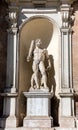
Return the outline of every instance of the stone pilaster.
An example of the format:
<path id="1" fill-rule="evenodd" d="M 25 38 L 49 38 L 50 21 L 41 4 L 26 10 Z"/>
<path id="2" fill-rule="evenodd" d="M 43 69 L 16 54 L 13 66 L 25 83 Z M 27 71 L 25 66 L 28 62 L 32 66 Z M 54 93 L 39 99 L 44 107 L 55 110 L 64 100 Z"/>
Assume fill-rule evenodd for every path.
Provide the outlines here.
<path id="1" fill-rule="evenodd" d="M 71 21 L 73 17 L 72 16 L 71 12 L 71 8 L 69 4 L 64 4 L 61 6 L 62 20 L 61 36 L 61 62 L 62 60 L 61 65 L 61 88 L 60 92 L 61 102 L 61 114 L 60 125 L 64 127 L 75 127 L 74 112 L 74 105 L 73 92 L 74 94 L 72 83 L 72 36 Z"/>
<path id="2" fill-rule="evenodd" d="M 8 30 L 8 39 L 7 54 L 7 70 L 6 81 L 6 85 L 5 92 L 12 92 L 12 93 L 16 92 L 16 75 L 17 63 L 16 65 L 17 59 L 17 28 L 12 28 Z"/>
<path id="3" fill-rule="evenodd" d="M 7 65 L 6 80 L 6 86 L 4 90 L 4 93 L 1 93 L 1 96 L 4 96 L 3 114 L 3 116 L 4 117 L 0 118 L 0 127 L 4 127 L 2 128 L 7 127 L 5 128 L 12 127 L 16 127 L 18 123 L 17 121 L 16 114 L 16 105 L 17 91 L 15 90 L 17 90 L 16 86 L 17 88 L 16 83 L 16 79 L 17 63 L 17 30 L 18 32 L 17 23 L 17 11 L 15 7 L 10 8 L 12 7 L 8 8 L 11 9 L 8 11 L 10 11 L 9 13 L 10 27 L 7 32 L 8 32 L 7 49 Z"/>
<path id="4" fill-rule="evenodd" d="M 18 32 L 17 23 L 17 8 L 15 7 L 9 7 L 9 11 L 10 9 L 9 14 L 9 22 L 10 20 L 9 25 L 11 27 L 7 30 L 8 34 L 8 39 L 7 54 L 7 70 L 6 81 L 6 85 L 5 92 L 16 92 L 16 75 L 17 63 L 16 65 L 17 59 L 17 39 L 18 41 L 17 36 L 17 30 Z"/>

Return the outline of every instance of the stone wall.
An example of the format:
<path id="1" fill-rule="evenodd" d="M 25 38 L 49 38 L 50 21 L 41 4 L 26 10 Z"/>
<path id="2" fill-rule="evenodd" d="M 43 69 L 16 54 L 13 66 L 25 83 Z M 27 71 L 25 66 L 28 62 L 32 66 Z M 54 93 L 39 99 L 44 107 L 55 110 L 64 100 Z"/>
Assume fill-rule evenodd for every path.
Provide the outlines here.
<path id="1" fill-rule="evenodd" d="M 77 118 L 78 116 L 78 1 L 73 4 L 74 9 L 74 13 L 75 19 L 73 27 L 73 43 L 72 47 L 73 51 L 73 86 L 77 94 L 75 96 L 75 113 Z"/>
<path id="2" fill-rule="evenodd" d="M 78 70 L 77 72 L 78 68 L 78 2 L 75 2 L 73 5 L 75 12 L 74 13 L 75 19 L 73 27 L 73 32 L 74 30 L 73 35 L 73 83 L 74 87 L 78 92 Z"/>
<path id="3" fill-rule="evenodd" d="M 7 23 L 5 19 L 7 14 L 7 4 L 3 1 L 5 0 L 0 0 L 0 93 L 3 92 L 4 88 L 6 84 L 6 64 L 7 50 L 7 32 L 6 32 L 8 24 Z M 3 98 L 1 96 L 0 99 L 0 117 L 2 114 L 2 110 L 3 104 L 2 106 L 3 102 Z"/>

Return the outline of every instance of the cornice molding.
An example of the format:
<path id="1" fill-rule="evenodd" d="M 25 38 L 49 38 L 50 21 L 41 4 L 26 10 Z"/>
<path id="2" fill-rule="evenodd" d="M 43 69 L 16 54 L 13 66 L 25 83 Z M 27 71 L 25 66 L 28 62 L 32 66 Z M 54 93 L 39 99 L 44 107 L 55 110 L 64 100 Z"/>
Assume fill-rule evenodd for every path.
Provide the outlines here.
<path id="1" fill-rule="evenodd" d="M 72 3 L 78 0 L 76 0 L 61 0 L 59 1 L 63 4 L 71 4 L 69 5 L 74 4 Z"/>
<path id="2" fill-rule="evenodd" d="M 48 2 L 46 3 L 50 2 L 54 3 L 58 3 L 62 4 L 60 3 L 65 4 L 71 4 L 76 1 L 78 0 L 4 0 L 9 4 L 14 3 L 18 4 L 16 3 L 26 3 L 30 2 L 34 3 L 38 3 L 42 2 L 40 3 L 44 2 L 42 3 Z"/>

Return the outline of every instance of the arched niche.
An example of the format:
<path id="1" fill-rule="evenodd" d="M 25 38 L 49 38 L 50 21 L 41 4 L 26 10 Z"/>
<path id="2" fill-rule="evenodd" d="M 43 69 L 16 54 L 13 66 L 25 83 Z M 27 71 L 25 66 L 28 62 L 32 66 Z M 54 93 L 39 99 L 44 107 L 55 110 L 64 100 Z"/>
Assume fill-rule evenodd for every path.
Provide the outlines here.
<path id="1" fill-rule="evenodd" d="M 50 88 L 50 91 L 52 86 L 57 88 L 58 91 L 59 85 L 59 76 L 60 70 L 59 72 L 60 64 L 60 34 L 59 29 L 56 23 L 51 19 L 47 17 L 39 16 L 35 16 L 30 18 L 25 21 L 20 30 L 19 35 L 19 43 L 20 41 L 19 50 L 19 89 L 18 87 L 19 95 L 19 111 L 19 115 L 22 119 L 22 115 L 24 115 L 25 109 L 24 98 L 22 92 L 24 91 L 28 91 L 28 90 L 30 87 L 30 81 L 32 73 L 32 60 L 28 63 L 26 60 L 28 53 L 29 48 L 30 46 L 31 40 L 39 38 L 41 38 L 43 45 L 42 43 L 42 48 L 46 48 L 47 49 L 50 56 L 52 65 L 52 70 L 51 68 L 48 84 Z"/>

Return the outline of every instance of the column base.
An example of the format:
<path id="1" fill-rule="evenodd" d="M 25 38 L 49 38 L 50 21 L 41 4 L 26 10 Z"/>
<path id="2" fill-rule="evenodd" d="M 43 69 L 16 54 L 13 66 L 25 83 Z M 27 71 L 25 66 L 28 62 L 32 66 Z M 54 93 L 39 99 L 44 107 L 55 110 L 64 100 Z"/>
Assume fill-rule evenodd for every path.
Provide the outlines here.
<path id="1" fill-rule="evenodd" d="M 30 117 L 25 117 L 23 121 L 23 127 L 29 127 L 27 128 L 36 127 L 43 128 L 43 127 L 47 128 L 51 128 L 53 125 L 53 121 L 52 117 L 48 117 L 44 116 L 45 117 L 35 116 L 28 116 Z"/>
<path id="2" fill-rule="evenodd" d="M 16 88 L 12 87 L 11 88 L 9 87 L 7 88 L 5 88 L 4 93 L 16 93 Z"/>
<path id="3" fill-rule="evenodd" d="M 0 118 L 0 127 L 3 128 L 16 128 L 18 125 L 18 121 L 15 116 L 11 116 L 7 117 L 8 118 L 4 117 Z"/>
<path id="4" fill-rule="evenodd" d="M 69 128 L 75 128 L 76 127 L 76 123 L 74 117 L 61 117 L 60 122 L 60 127 Z"/>

